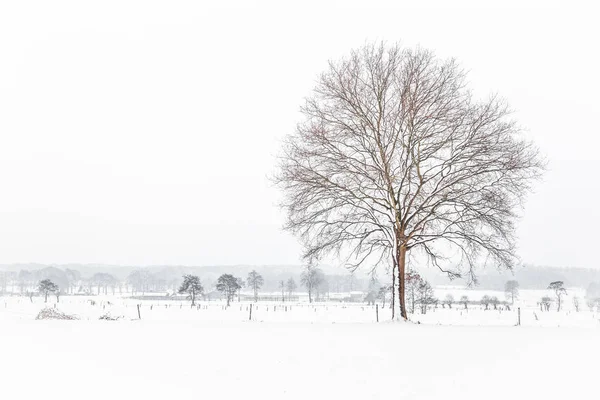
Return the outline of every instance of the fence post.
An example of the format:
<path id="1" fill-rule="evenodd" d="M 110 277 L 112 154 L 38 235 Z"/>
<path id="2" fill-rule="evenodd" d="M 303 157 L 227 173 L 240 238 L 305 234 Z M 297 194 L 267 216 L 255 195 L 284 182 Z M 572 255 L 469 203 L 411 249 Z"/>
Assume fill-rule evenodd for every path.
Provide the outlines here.
<path id="1" fill-rule="evenodd" d="M 249 321 L 253 320 L 252 319 L 252 308 L 253 304 L 251 303 L 249 307 Z"/>
<path id="2" fill-rule="evenodd" d="M 137 304 L 138 317 L 141 321 L 140 305 L 141 304 Z"/>
<path id="3" fill-rule="evenodd" d="M 518 309 L 518 324 L 516 325 L 520 326 L 521 324 L 521 311 L 519 306 Z"/>
<path id="4" fill-rule="evenodd" d="M 376 322 L 379 322 L 378 311 L 378 304 L 376 304 Z"/>

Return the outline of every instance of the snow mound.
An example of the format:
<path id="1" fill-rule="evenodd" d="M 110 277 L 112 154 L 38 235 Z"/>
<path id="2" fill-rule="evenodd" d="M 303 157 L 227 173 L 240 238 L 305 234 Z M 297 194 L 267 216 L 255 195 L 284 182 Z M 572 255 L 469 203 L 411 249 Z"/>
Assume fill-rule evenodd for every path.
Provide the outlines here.
<path id="1" fill-rule="evenodd" d="M 66 314 L 54 309 L 50 308 L 43 308 L 35 318 L 37 320 L 76 320 L 79 318 L 74 315 L 70 315 Z"/>

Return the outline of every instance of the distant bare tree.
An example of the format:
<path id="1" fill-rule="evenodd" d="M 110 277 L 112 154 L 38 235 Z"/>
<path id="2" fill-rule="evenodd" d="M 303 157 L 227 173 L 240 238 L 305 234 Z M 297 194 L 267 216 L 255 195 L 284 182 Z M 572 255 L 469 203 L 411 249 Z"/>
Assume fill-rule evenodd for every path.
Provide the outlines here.
<path id="1" fill-rule="evenodd" d="M 97 285 L 98 289 L 98 294 L 101 294 L 101 288 L 106 295 L 108 292 L 108 287 L 114 287 L 118 281 L 113 275 L 106 273 L 95 273 L 91 279 L 91 281 Z M 114 289 L 113 292 L 114 295 Z"/>
<path id="2" fill-rule="evenodd" d="M 292 295 L 297 288 L 297 285 L 294 279 L 293 278 L 289 278 L 286 284 L 286 288 L 288 293 L 288 298 L 291 298 Z"/>
<path id="3" fill-rule="evenodd" d="M 579 297 L 575 296 L 573 298 L 573 305 L 577 313 L 580 309 L 580 301 Z"/>
<path id="4" fill-rule="evenodd" d="M 428 50 L 403 48 L 398 45 L 368 44 L 338 62 L 330 62 L 329 67 L 319 78 L 312 94 L 301 109 L 304 119 L 285 141 L 278 172 L 274 179 L 285 195 L 282 205 L 287 212 L 286 228 L 298 235 L 305 246 L 304 258 L 313 259 L 332 253 L 343 259 L 352 271 L 366 263 L 376 266 L 388 259 L 398 272 L 398 293 L 401 317 L 407 319 L 405 300 L 406 256 L 416 249 L 432 264 L 453 278 L 465 275 L 472 281 L 476 279 L 474 267 L 486 260 L 498 267 L 512 268 L 516 259 L 514 236 L 516 213 L 533 180 L 541 175 L 543 168 L 537 149 L 523 138 L 519 126 L 511 117 L 509 107 L 497 95 L 481 101 L 475 99 L 467 84 L 466 74 L 454 60 L 441 60 Z M 444 261 L 453 248 L 462 256 L 451 262 L 456 268 L 450 269 Z"/>
<path id="5" fill-rule="evenodd" d="M 422 281 L 421 277 L 418 273 L 409 270 L 406 274 L 405 281 L 406 295 L 408 299 L 409 311 L 413 315 L 415 311 L 415 305 L 417 301 L 417 295 L 419 286 Z"/>
<path id="6" fill-rule="evenodd" d="M 556 281 L 549 284 L 548 289 L 550 289 L 554 291 L 555 292 L 555 296 L 557 300 L 557 311 L 561 311 L 562 296 L 566 294 L 567 294 L 563 281 Z"/>
<path id="7" fill-rule="evenodd" d="M 301 275 L 301 284 L 307 289 L 309 297 L 309 303 L 312 303 L 313 299 L 313 294 L 318 286 L 322 283 L 323 279 L 323 274 L 320 269 L 315 267 L 311 261 L 306 266 L 304 270 Z"/>
<path id="8" fill-rule="evenodd" d="M 540 304 L 541 309 L 549 312 L 552 301 L 551 297 L 545 296 L 543 297 L 542 298 Z"/>
<path id="9" fill-rule="evenodd" d="M 79 271 L 71 269 L 66 269 L 65 272 L 68 282 L 69 286 L 68 289 L 71 294 L 75 293 L 74 292 L 77 287 L 77 285 L 81 279 L 81 274 Z"/>
<path id="10" fill-rule="evenodd" d="M 485 310 L 487 310 L 489 309 L 489 305 L 491 302 L 491 297 L 487 295 L 483 295 L 480 301 L 481 304 L 485 306 Z"/>
<path id="11" fill-rule="evenodd" d="M 282 302 L 285 302 L 285 291 L 286 285 L 284 280 L 280 280 L 282 281 L 279 281 L 279 289 L 281 290 L 282 298 Z"/>
<path id="12" fill-rule="evenodd" d="M 32 284 L 33 279 L 33 275 L 30 271 L 26 270 L 20 270 L 18 275 L 18 279 L 20 288 L 20 292 L 23 293 L 25 291 L 25 287 L 28 291 Z"/>
<path id="13" fill-rule="evenodd" d="M 328 297 L 329 289 L 329 283 L 327 278 L 323 272 L 319 270 L 318 275 L 319 275 L 318 280 L 319 283 L 315 286 L 314 291 L 316 299 L 316 301 L 322 301 Z"/>
<path id="14" fill-rule="evenodd" d="M 354 291 L 354 284 L 356 279 L 355 276 L 355 270 L 351 270 L 348 276 L 347 277 L 349 290 L 350 292 Z"/>
<path id="15" fill-rule="evenodd" d="M 238 285 L 237 293 L 238 301 L 239 303 L 241 300 L 241 290 L 244 286 L 245 288 L 245 283 L 243 279 L 238 277 L 237 276 L 236 281 Z"/>
<path id="16" fill-rule="evenodd" d="M 45 279 L 41 281 L 40 281 L 38 286 L 38 290 L 43 296 L 44 294 L 44 302 L 46 303 L 48 299 L 49 294 L 58 292 L 59 290 L 58 286 L 50 280 L 49 279 Z"/>
<path id="17" fill-rule="evenodd" d="M 497 310 L 500 303 L 500 302 L 498 298 L 499 297 L 494 296 L 490 297 L 490 302 L 495 310 Z"/>
<path id="18" fill-rule="evenodd" d="M 464 295 L 460 298 L 460 303 L 464 305 L 465 310 L 468 309 L 468 305 L 469 301 L 468 296 Z"/>
<path id="19" fill-rule="evenodd" d="M 596 299 L 591 299 L 593 298 L 586 297 L 586 304 L 591 312 L 592 312 L 596 304 Z"/>
<path id="20" fill-rule="evenodd" d="M 183 278 L 184 280 L 177 292 L 181 294 L 183 293 L 187 293 L 188 297 L 191 301 L 191 305 L 194 306 L 196 298 L 203 293 L 203 288 L 200 281 L 199 277 L 194 275 L 184 275 Z"/>
<path id="21" fill-rule="evenodd" d="M 519 285 L 518 281 L 514 280 L 510 280 L 506 282 L 505 286 L 505 290 L 506 298 L 510 300 L 511 301 L 511 305 L 514 305 L 514 301 L 519 297 Z"/>
<path id="22" fill-rule="evenodd" d="M 149 285 L 152 279 L 151 273 L 145 269 L 139 269 L 134 271 L 129 274 L 126 280 L 129 285 L 130 285 L 132 294 L 133 294 L 137 291 L 141 291 L 143 295 L 149 289 Z"/>
<path id="23" fill-rule="evenodd" d="M 586 290 L 586 294 L 585 295 L 586 299 L 593 299 L 600 298 L 600 283 L 591 282 L 588 286 Z"/>
<path id="24" fill-rule="evenodd" d="M 252 288 L 254 296 L 254 301 L 257 302 L 258 298 L 258 291 L 262 286 L 264 284 L 264 280 L 262 276 L 257 271 L 253 270 L 248 274 L 247 279 L 247 283 L 250 288 Z"/>
<path id="25" fill-rule="evenodd" d="M 226 297 L 227 302 L 227 306 L 230 306 L 231 301 L 233 300 L 236 293 L 240 287 L 240 285 L 237 278 L 229 274 L 223 274 L 218 278 L 216 287 L 218 291 L 222 292 Z"/>
<path id="26" fill-rule="evenodd" d="M 454 296 L 451 294 L 447 294 L 444 301 L 444 304 L 448 305 L 449 308 L 452 308 L 452 304 L 454 303 Z"/>
<path id="27" fill-rule="evenodd" d="M 388 285 L 385 285 L 380 287 L 377 298 L 381 300 L 382 300 L 382 308 L 385 308 L 386 302 L 386 298 L 389 292 L 393 298 L 394 292 L 393 294 L 393 289 L 391 284 Z"/>
<path id="28" fill-rule="evenodd" d="M 381 286 L 377 277 L 375 271 L 373 271 L 370 278 L 367 293 L 365 297 L 365 301 L 370 305 L 374 305 L 378 297 L 379 297 L 379 293 Z"/>
<path id="29" fill-rule="evenodd" d="M 433 289 L 430 284 L 430 283 L 423 279 L 421 279 L 418 286 L 417 291 L 417 301 L 420 307 L 421 314 L 426 314 L 428 306 L 436 303 L 436 298 L 435 300 Z"/>

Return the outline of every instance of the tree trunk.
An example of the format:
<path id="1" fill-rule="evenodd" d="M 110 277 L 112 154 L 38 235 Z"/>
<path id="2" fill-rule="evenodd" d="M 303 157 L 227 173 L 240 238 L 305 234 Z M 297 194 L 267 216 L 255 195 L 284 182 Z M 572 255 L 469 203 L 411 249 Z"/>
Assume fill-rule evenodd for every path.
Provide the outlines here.
<path id="1" fill-rule="evenodd" d="M 392 320 L 396 319 L 395 318 L 395 297 L 396 297 L 395 293 L 396 279 L 396 264 L 394 261 L 394 265 L 392 273 L 393 277 L 392 287 L 391 300 L 392 316 Z"/>
<path id="2" fill-rule="evenodd" d="M 400 309 L 400 314 L 403 319 L 407 321 L 407 316 L 405 300 L 405 280 L 406 258 L 406 254 L 407 250 L 405 244 L 399 244 L 397 251 L 398 279 L 398 294 Z"/>

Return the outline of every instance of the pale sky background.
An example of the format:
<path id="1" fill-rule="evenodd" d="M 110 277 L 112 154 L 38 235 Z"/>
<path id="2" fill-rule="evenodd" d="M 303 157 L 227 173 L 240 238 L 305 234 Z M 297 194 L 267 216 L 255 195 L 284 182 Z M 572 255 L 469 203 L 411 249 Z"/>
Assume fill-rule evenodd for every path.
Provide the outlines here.
<path id="1" fill-rule="evenodd" d="M 469 70 L 473 89 L 483 95 L 498 91 L 517 111 L 516 116 L 549 160 L 549 171 L 527 203 L 519 228 L 519 251 L 524 262 L 539 265 L 597 267 L 600 214 L 598 210 L 600 70 L 597 2 L 499 1 L 497 7 L 482 7 L 483 1 L 256 2 L 146 1 L 0 1 L 0 264 L 14 262 L 208 265 L 213 264 L 298 264 L 300 249 L 295 239 L 281 230 L 283 215 L 276 205 L 279 196 L 266 177 L 272 173 L 281 138 L 296 127 L 299 107 L 329 59 L 336 59 L 369 40 L 399 41 L 432 49 L 442 56 L 454 56 Z"/>

